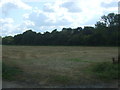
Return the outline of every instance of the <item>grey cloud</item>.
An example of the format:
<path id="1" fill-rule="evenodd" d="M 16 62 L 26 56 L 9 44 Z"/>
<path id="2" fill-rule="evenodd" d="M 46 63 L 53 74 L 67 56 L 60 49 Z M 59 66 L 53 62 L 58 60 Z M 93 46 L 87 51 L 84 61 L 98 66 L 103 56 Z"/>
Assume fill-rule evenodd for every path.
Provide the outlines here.
<path id="1" fill-rule="evenodd" d="M 55 11 L 49 8 L 45 7 L 44 6 L 43 11 L 48 12 L 53 12 Z"/>
<path id="2" fill-rule="evenodd" d="M 103 2 L 102 1 L 101 6 L 105 8 L 116 7 L 118 6 L 118 2 L 112 2 L 108 4 Z"/>
<path id="3" fill-rule="evenodd" d="M 30 10 L 32 7 L 23 2 L 22 2 L 19 0 L 15 2 L 15 0 L 10 1 L 12 0 L 8 0 L 4 3 L 2 3 L 0 8 L 2 11 L 1 10 L 2 14 L 4 14 L 6 17 L 11 11 L 12 10 L 21 9 L 26 10 Z"/>
<path id="4" fill-rule="evenodd" d="M 35 26 L 39 26 L 37 27 L 44 26 L 57 26 L 68 25 L 72 23 L 65 18 L 63 18 L 63 16 L 56 18 L 56 22 L 52 22 L 52 21 L 48 19 L 51 18 L 47 16 L 43 13 L 40 13 L 34 12 L 30 14 L 28 20 L 29 20 L 35 23 Z"/>
<path id="5" fill-rule="evenodd" d="M 6 3 L 2 6 L 2 12 L 5 16 L 6 15 L 10 12 L 10 10 L 18 8 L 16 5 L 10 2 Z"/>
<path id="6" fill-rule="evenodd" d="M 72 23 L 70 22 L 66 19 L 64 18 L 65 19 L 61 19 L 57 21 L 58 22 L 54 24 L 57 26 L 58 26 L 61 25 L 59 26 L 69 25 Z"/>
<path id="7" fill-rule="evenodd" d="M 43 10 L 43 11 L 48 12 L 54 12 L 54 11 L 50 6 L 44 5 Z"/>
<path id="8" fill-rule="evenodd" d="M 66 2 L 62 4 L 61 7 L 67 8 L 69 12 L 74 12 L 72 13 L 76 12 L 80 12 L 83 11 L 79 8 L 81 7 L 79 7 L 74 3 L 76 2 Z"/>
<path id="9" fill-rule="evenodd" d="M 45 21 L 49 18 L 47 16 L 42 13 L 32 12 L 29 16 L 28 20 L 29 20 L 35 23 L 35 25 L 40 26 L 46 25 L 46 22 Z"/>

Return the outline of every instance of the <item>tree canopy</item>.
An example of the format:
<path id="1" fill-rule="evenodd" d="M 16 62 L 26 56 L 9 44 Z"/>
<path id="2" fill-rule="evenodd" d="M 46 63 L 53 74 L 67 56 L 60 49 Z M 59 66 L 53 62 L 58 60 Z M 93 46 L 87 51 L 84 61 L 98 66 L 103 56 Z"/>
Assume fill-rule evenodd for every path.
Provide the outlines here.
<path id="1" fill-rule="evenodd" d="M 2 38 L 2 44 L 9 45 L 79 45 L 102 46 L 116 46 L 120 45 L 120 36 L 119 38 L 120 30 L 119 32 L 120 24 L 120 16 L 119 14 L 109 13 L 107 16 L 105 15 L 102 16 L 100 21 L 96 22 L 95 27 L 89 26 L 85 26 L 84 28 L 80 27 L 74 28 L 75 29 L 69 28 L 64 28 L 60 31 L 57 31 L 57 29 L 55 29 L 51 32 L 44 32 L 43 34 L 34 32 L 35 31 L 29 30 L 28 30 L 21 34 L 18 34 L 12 37 L 13 36 L 6 36 Z"/>

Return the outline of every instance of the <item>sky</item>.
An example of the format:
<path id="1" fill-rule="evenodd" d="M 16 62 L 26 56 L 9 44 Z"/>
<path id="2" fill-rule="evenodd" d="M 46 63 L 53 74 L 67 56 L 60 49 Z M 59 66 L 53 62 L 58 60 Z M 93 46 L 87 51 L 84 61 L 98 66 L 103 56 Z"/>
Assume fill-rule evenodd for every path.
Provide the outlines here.
<path id="1" fill-rule="evenodd" d="M 63 29 L 61 28 L 70 28 L 68 27 L 74 28 L 88 26 L 93 26 L 97 23 L 96 22 L 100 20 L 101 16 L 106 15 L 110 13 L 118 13 L 118 4 L 119 0 L 0 0 L 0 36 L 12 36 L 25 32 L 25 31 L 30 29 L 37 32 L 41 32 L 42 33 L 47 31 L 51 32 L 52 30 L 56 29 L 59 31 Z"/>

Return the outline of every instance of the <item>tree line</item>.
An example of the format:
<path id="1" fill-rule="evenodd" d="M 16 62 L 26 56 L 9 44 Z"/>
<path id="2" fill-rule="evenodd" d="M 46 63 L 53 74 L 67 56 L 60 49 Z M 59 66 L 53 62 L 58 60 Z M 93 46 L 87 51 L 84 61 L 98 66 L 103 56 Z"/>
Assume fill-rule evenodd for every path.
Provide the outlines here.
<path id="1" fill-rule="evenodd" d="M 120 44 L 120 39 L 119 37 L 120 33 L 119 28 L 120 30 L 120 14 L 110 13 L 107 15 L 105 15 L 100 18 L 102 19 L 98 21 L 95 25 L 95 27 L 89 26 L 85 26 L 84 28 L 80 27 L 74 28 L 64 28 L 60 31 L 56 31 L 58 30 L 56 29 L 51 32 L 49 32 L 47 31 L 42 34 L 40 32 L 38 33 L 34 32 L 36 31 L 28 30 L 21 34 L 18 34 L 14 36 L 6 36 L 2 38 L 2 44 L 5 45 L 74 45 L 91 46 L 119 46 Z"/>

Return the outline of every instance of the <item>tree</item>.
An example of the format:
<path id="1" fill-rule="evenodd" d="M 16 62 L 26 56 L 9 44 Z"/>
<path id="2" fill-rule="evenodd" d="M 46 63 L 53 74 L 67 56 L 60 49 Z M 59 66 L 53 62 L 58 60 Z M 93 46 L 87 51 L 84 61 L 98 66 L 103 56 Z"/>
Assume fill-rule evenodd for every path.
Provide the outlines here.
<path id="1" fill-rule="evenodd" d="M 21 45 L 23 43 L 21 42 L 23 34 L 18 34 L 14 36 L 13 39 L 15 40 L 13 40 L 15 45 Z"/>
<path id="2" fill-rule="evenodd" d="M 106 24 L 100 21 L 99 21 L 95 24 L 95 28 L 101 29 L 105 29 L 106 28 Z"/>
<path id="3" fill-rule="evenodd" d="M 112 13 L 109 13 L 107 16 L 105 15 L 101 17 L 101 22 L 102 22 L 108 27 L 110 27 L 116 25 L 116 22 L 115 22 L 117 18 L 116 19 L 116 14 Z"/>
<path id="4" fill-rule="evenodd" d="M 36 41 L 36 32 L 33 32 L 32 30 L 28 30 L 22 34 L 21 44 L 26 45 L 35 45 Z"/>
<path id="5" fill-rule="evenodd" d="M 2 43 L 6 45 L 10 45 L 14 44 L 13 40 L 14 40 L 12 36 L 7 36 L 2 39 Z"/>
<path id="6" fill-rule="evenodd" d="M 92 34 L 94 29 L 94 27 L 86 26 L 84 28 L 84 34 L 87 35 Z"/>
<path id="7" fill-rule="evenodd" d="M 37 33 L 31 30 L 28 30 L 21 34 L 15 35 L 14 37 L 10 36 L 3 37 L 3 44 L 13 45 L 11 44 L 20 45 L 94 45 L 99 46 L 97 45 L 106 46 L 113 46 L 120 45 L 120 29 L 119 31 L 120 25 L 120 14 L 118 14 L 110 13 L 110 14 L 102 16 L 100 21 L 98 21 L 95 25 L 95 27 L 90 26 L 86 26 L 82 29 L 81 27 L 73 28 L 75 29 L 69 28 L 64 28 L 60 31 L 57 31 L 57 29 L 54 29 L 51 33 L 47 31 L 42 34 L 41 33 Z"/>

